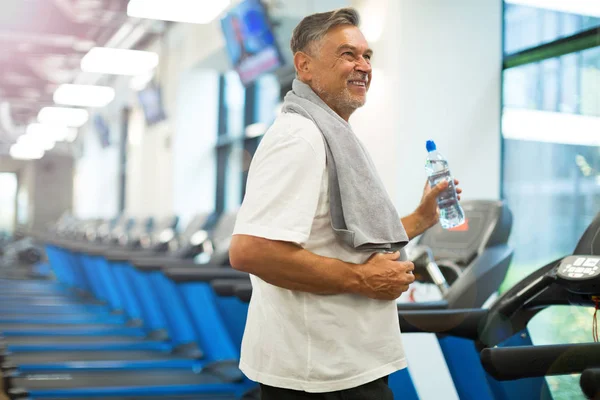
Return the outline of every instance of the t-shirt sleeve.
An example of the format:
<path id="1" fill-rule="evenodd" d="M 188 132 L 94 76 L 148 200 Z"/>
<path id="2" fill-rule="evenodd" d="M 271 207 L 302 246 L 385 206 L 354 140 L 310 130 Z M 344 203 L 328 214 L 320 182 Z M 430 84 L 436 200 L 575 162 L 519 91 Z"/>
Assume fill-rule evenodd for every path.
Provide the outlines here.
<path id="1" fill-rule="evenodd" d="M 304 246 L 310 234 L 313 221 L 319 201 L 322 180 L 325 169 L 325 152 L 315 151 L 315 141 L 311 142 L 304 136 L 292 131 L 280 133 L 263 139 L 250 167 L 245 196 L 237 218 L 234 233 L 260 237 L 268 239 L 292 242 Z"/>

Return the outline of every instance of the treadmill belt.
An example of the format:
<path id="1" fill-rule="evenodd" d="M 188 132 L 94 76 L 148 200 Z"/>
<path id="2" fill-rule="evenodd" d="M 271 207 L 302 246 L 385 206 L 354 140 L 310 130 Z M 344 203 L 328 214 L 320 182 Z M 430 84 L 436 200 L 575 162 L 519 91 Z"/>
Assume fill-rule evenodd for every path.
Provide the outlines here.
<path id="1" fill-rule="evenodd" d="M 92 305 L 99 305 L 102 303 L 97 303 L 87 302 L 79 300 L 61 299 L 20 298 L 0 298 L 4 306 L 12 305 L 12 306 L 26 309 L 29 307 L 37 307 L 41 306 L 50 307 L 81 306 Z"/>
<path id="2" fill-rule="evenodd" d="M 0 313 L 0 320 L 6 320 L 10 323 L 13 322 L 9 320 L 24 319 L 53 319 L 51 318 L 60 319 L 91 318 L 101 319 L 111 314 L 102 314 L 91 312 L 73 312 L 73 313 L 57 315 L 53 314 L 38 312 L 30 313 L 25 311 L 20 313 Z"/>
<path id="3" fill-rule="evenodd" d="M 74 331 L 78 329 L 114 329 L 122 327 L 122 325 L 112 324 L 57 324 L 47 323 L 37 324 L 5 323 L 0 325 L 0 333 L 3 331 L 27 331 L 31 330 L 50 331 Z"/>
<path id="4" fill-rule="evenodd" d="M 11 378 L 11 387 L 23 388 L 29 391 L 48 389 L 66 389 L 116 387 L 145 387 L 179 385 L 190 385 L 219 384 L 224 382 L 218 376 L 208 373 L 198 373 L 182 370 L 163 370 L 159 371 L 121 371 L 92 373 L 88 372 L 82 373 L 65 373 L 31 374 L 24 377 Z"/>
<path id="5" fill-rule="evenodd" d="M 168 352 L 152 351 L 102 351 L 98 350 L 96 351 L 43 351 L 28 353 L 16 353 L 6 356 L 5 360 L 15 365 L 38 364 L 50 364 L 68 362 L 72 362 L 115 361 L 117 362 L 126 361 L 165 360 L 182 359 L 187 359 L 187 357 L 180 356 L 176 356 Z"/>
<path id="6" fill-rule="evenodd" d="M 133 336 L 129 337 L 125 336 L 102 336 L 94 337 L 82 335 L 83 336 L 21 336 L 5 337 L 0 340 L 0 343 L 10 345 L 33 345 L 72 344 L 94 344 L 98 343 L 105 344 L 121 344 L 138 343 L 146 341 L 146 339 L 142 337 L 137 337 Z"/>

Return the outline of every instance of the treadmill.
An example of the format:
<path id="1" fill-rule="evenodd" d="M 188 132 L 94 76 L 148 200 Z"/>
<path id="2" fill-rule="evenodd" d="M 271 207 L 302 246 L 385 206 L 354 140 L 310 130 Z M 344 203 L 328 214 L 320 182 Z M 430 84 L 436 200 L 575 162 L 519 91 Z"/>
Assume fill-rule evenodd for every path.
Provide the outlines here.
<path id="1" fill-rule="evenodd" d="M 243 394 L 256 388 L 256 384 L 248 380 L 237 367 L 239 351 L 231 341 L 225 325 L 220 319 L 219 311 L 209 297 L 210 293 L 206 289 L 207 283 L 186 285 L 192 271 L 201 272 L 207 281 L 218 278 L 243 277 L 247 279 L 247 274 L 221 266 L 214 268 L 179 261 L 164 268 L 173 280 L 180 283 L 182 293 L 187 303 L 181 308 L 195 308 L 192 314 L 201 344 L 208 357 L 216 362 L 205 363 L 200 370 L 199 365 L 183 370 L 168 369 L 147 371 L 118 371 L 94 372 L 78 370 L 50 370 L 56 372 L 49 375 L 47 369 L 38 364 L 38 373 L 27 373 L 31 368 L 20 368 L 5 374 L 5 384 L 10 387 L 12 380 L 18 378 L 28 382 L 25 393 L 22 389 L 14 388 L 9 393 L 24 393 L 31 398 L 36 398 L 36 394 L 51 393 L 58 398 L 67 398 L 102 393 L 104 397 L 135 395 L 148 395 L 155 393 L 174 395 L 189 393 L 205 394 L 210 393 L 231 396 L 226 398 L 239 398 Z M 214 255 L 222 254 L 217 244 Z"/>
<path id="2" fill-rule="evenodd" d="M 208 302 L 197 308 L 197 328 L 204 327 L 199 333 L 201 345 L 212 358 L 218 360 L 204 365 L 185 369 L 173 369 L 166 367 L 162 369 L 126 371 L 58 370 L 29 372 L 25 370 L 17 370 L 6 373 L 5 384 L 12 398 L 21 398 L 14 394 L 31 399 L 40 398 L 48 394 L 62 399 L 74 397 L 82 397 L 102 394 L 102 398 L 108 398 L 138 395 L 145 396 L 159 393 L 169 398 L 176 395 L 196 393 L 200 399 L 200 395 L 214 394 L 215 400 L 217 395 L 228 396 L 223 398 L 238 399 L 246 393 L 252 393 L 257 385 L 245 377 L 238 368 L 239 349 L 230 339 L 226 324 L 219 320 L 219 313 L 214 303 Z M 208 293 L 201 288 L 193 288 L 199 281 L 208 282 L 217 279 L 247 278 L 247 274 L 227 268 L 190 268 L 179 265 L 169 268 L 169 276 L 181 286 L 188 286 L 180 290 L 188 292 L 186 308 L 190 302 L 198 300 L 197 292 Z"/>
<path id="3" fill-rule="evenodd" d="M 124 315 L 119 316 L 115 310 L 110 310 L 102 299 L 94 298 L 91 293 L 80 272 L 79 265 L 69 265 L 76 260 L 68 260 L 61 259 L 60 262 L 54 259 L 55 269 L 66 284 L 61 289 L 56 283 L 47 281 L 48 287 L 42 287 L 41 282 L 39 286 L 43 288 L 41 293 L 27 291 L 23 294 L 26 298 L 13 297 L 12 301 L 17 301 L 20 308 L 16 318 L 7 318 L 14 323 L 14 319 L 19 318 L 26 319 L 30 313 L 56 314 L 53 316 L 54 324 L 43 324 L 47 321 L 37 321 L 33 320 L 31 324 L 24 325 L 20 324 L 0 324 L 0 330 L 5 335 L 9 335 L 13 332 L 21 335 L 29 329 L 35 330 L 36 326 L 40 329 L 41 334 L 47 333 L 45 328 L 59 327 L 65 323 L 73 322 L 73 328 L 92 328 L 96 326 L 77 326 L 74 321 L 68 321 L 69 317 L 75 319 L 76 314 L 99 315 L 98 312 L 113 313 L 112 319 L 123 321 Z M 48 256 L 52 259 L 58 256 L 58 251 L 48 250 Z M 68 243 L 63 239 L 53 239 L 54 243 L 64 244 Z M 80 229 L 89 229 L 84 224 Z M 23 303 L 28 305 L 23 311 Z"/>
<path id="4" fill-rule="evenodd" d="M 584 233 L 572 254 L 549 263 L 529 275 L 497 299 L 490 309 L 433 310 L 427 311 L 400 311 L 399 316 L 402 332 L 434 332 L 440 335 L 447 335 L 472 342 L 472 351 L 478 355 L 473 365 L 465 365 L 464 373 L 470 387 L 476 386 L 479 377 L 496 398 L 539 398 L 542 393 L 550 394 L 544 376 L 581 373 L 580 384 L 584 393 L 590 398 L 598 397 L 600 360 L 600 342 L 534 346 L 527 330 L 527 324 L 537 313 L 552 305 L 567 305 L 597 308 L 596 304 L 600 296 L 600 212 Z M 473 359 L 469 354 L 461 353 L 463 359 Z M 476 374 L 478 368 L 486 373 Z"/>
<path id="5" fill-rule="evenodd" d="M 156 296 L 162 296 L 171 289 L 161 281 L 161 286 L 152 288 L 148 287 L 144 296 L 151 301 L 157 310 L 167 316 L 166 327 L 169 335 L 165 336 L 164 329 L 152 332 L 149 339 L 158 339 L 163 335 L 163 343 L 142 342 L 139 337 L 119 339 L 112 336 L 103 341 L 90 350 L 82 351 L 79 344 L 94 344 L 99 342 L 96 337 L 84 337 L 79 340 L 78 346 L 68 346 L 58 349 L 58 343 L 46 346 L 47 338 L 36 339 L 40 345 L 34 346 L 29 342 L 20 349 L 14 340 L 2 356 L 4 363 L 3 368 L 10 369 L 25 365 L 30 369 L 55 367 L 60 369 L 72 367 L 85 368 L 94 368 L 100 363 L 103 368 L 121 368 L 129 366 L 133 368 L 145 368 L 167 366 L 175 368 L 197 365 L 197 359 L 201 358 L 202 353 L 196 344 L 195 334 L 176 296 L 167 296 L 158 303 Z M 190 244 L 179 249 L 176 255 L 194 256 L 196 247 L 193 243 L 199 232 L 196 226 L 207 219 L 195 218 L 190 225 L 193 229 L 188 230 Z M 180 263 L 185 261 L 174 257 L 146 257 L 140 259 L 142 264 L 149 261 L 162 264 L 168 262 Z M 108 350 L 107 345 L 112 346 L 113 352 L 99 352 L 99 350 Z M 233 225 L 226 219 L 228 229 L 233 229 Z M 199 266 L 190 260 L 186 265 Z M 159 364 L 148 362 L 153 360 L 164 362 Z M 130 252 L 130 258 L 138 253 Z M 69 341 L 70 337 L 62 340 Z M 77 352 L 72 348 L 77 347 Z"/>
<path id="6" fill-rule="evenodd" d="M 51 335 L 53 331 L 47 332 L 47 326 L 44 333 L 41 328 L 32 335 L 8 336 L 3 339 L 3 344 L 8 347 L 9 351 L 16 352 L 40 350 L 68 350 L 74 347 L 81 349 L 82 345 L 97 349 L 106 349 L 108 345 L 116 349 L 126 347 L 131 349 L 158 348 L 166 351 L 169 347 L 166 341 L 165 331 L 150 332 L 147 336 L 141 329 L 136 327 L 137 334 L 121 335 L 119 330 L 132 328 L 119 328 L 112 332 L 107 332 L 103 335 L 103 331 L 93 331 L 88 327 L 84 330 L 79 329 L 68 332 L 60 332 L 61 335 Z M 198 230 L 206 220 L 206 216 L 201 215 L 194 218 L 184 233 L 190 235 L 190 231 Z M 171 257 L 175 258 L 180 254 L 192 254 L 184 251 L 184 253 L 174 252 Z M 129 254 L 140 254 L 136 251 L 129 251 Z M 183 241 L 187 240 L 184 236 Z"/>
<path id="7" fill-rule="evenodd" d="M 581 373 L 580 384 L 583 392 L 589 399 L 597 399 L 600 394 L 600 343 L 533 346 L 526 328 L 528 322 L 539 312 L 552 305 L 567 305 L 596 307 L 595 303 L 600 296 L 600 214 L 598 214 L 581 238 L 573 255 L 556 260 L 535 271 L 497 299 L 490 308 L 476 308 L 425 310 L 399 310 L 400 327 L 403 333 L 433 333 L 470 342 L 477 358 L 465 351 L 459 355 L 462 362 L 479 364 L 470 366 L 463 364 L 462 374 L 467 384 L 461 385 L 453 374 L 460 398 L 479 398 L 483 390 L 491 392 L 496 399 L 521 398 L 537 398 L 548 389 L 543 376 Z M 229 289 L 242 301 L 249 302 L 252 294 L 251 284 L 232 281 Z M 588 268 L 576 266 L 586 264 Z M 514 380 L 521 380 L 515 385 Z M 457 361 L 448 360 L 450 364 Z"/>
<path id="8" fill-rule="evenodd" d="M 133 319 L 131 313 L 115 312 L 116 304 L 112 303 L 114 312 L 98 312 L 99 310 L 92 312 L 80 310 L 70 313 L 64 313 L 51 315 L 47 315 L 37 310 L 32 310 L 22 311 L 18 314 L 14 313 L 0 314 L 0 327 L 3 324 L 49 324 L 53 323 L 58 324 L 91 324 L 99 322 L 106 324 L 123 324 Z M 29 290 L 24 291 L 20 284 L 15 289 L 22 289 L 18 292 L 14 291 L 8 296 L 4 291 L 1 296 L 3 300 L 9 298 L 22 304 L 25 300 L 18 297 L 25 297 L 25 299 L 32 299 L 46 301 L 72 298 L 73 302 L 81 302 L 81 295 L 73 294 L 66 290 L 60 290 L 60 288 L 52 287 L 48 290 L 33 291 Z M 131 237 L 136 238 L 137 242 L 129 243 L 125 243 L 129 247 L 134 248 L 138 247 L 139 239 L 153 224 L 153 219 L 148 219 L 139 222 L 133 227 Z M 161 221 L 162 227 L 159 223 L 159 229 L 171 228 L 177 220 L 171 217 L 165 221 Z M 68 307 L 64 307 L 60 310 L 68 309 Z M 133 231 L 136 227 L 138 232 Z"/>
<path id="9" fill-rule="evenodd" d="M 429 298 L 437 294 L 437 300 L 409 302 L 404 301 L 410 296 L 406 292 L 398 301 L 398 309 L 409 309 L 464 308 L 479 307 L 495 296 L 507 273 L 514 251 L 508 243 L 513 221 L 511 212 L 504 201 L 472 200 L 460 202 L 465 213 L 466 223 L 451 230 L 443 229 L 439 223 L 423 233 L 416 243 L 407 245 L 407 256 L 415 265 L 414 273 L 416 281 L 425 287 L 431 287 Z"/>
<path id="10" fill-rule="evenodd" d="M 33 292 L 33 297 L 21 298 L 17 296 L 12 298 L 11 307 L 18 308 L 26 315 L 27 311 L 35 313 L 53 314 L 56 310 L 57 320 L 64 314 L 69 315 L 68 309 L 73 309 L 73 313 L 90 312 L 100 312 L 105 314 L 109 310 L 105 303 L 91 297 L 90 293 L 85 291 L 84 287 L 78 285 L 80 278 L 72 273 L 63 273 L 74 266 L 63 265 L 57 268 L 57 273 L 62 274 L 67 287 L 64 291 L 67 295 L 53 295 L 52 291 L 57 288 L 56 284 L 48 281 L 39 282 L 37 286 L 38 290 L 46 291 L 47 295 L 36 296 Z M 15 323 L 13 318 L 13 323 L 0 324 L 0 334 L 4 337 L 37 335 L 44 336 L 51 336 L 59 334 L 70 336 L 75 334 L 110 335 L 114 334 L 123 335 L 142 335 L 143 333 L 138 327 L 112 323 L 83 323 L 79 324 L 73 323 L 42 323 Z M 71 236 L 80 239 L 85 236 L 90 226 L 89 222 L 78 226 L 79 231 L 72 232 Z M 66 239 L 52 239 L 56 242 L 62 242 L 66 243 Z M 51 250 L 47 253 L 52 257 L 55 253 Z M 112 319 L 119 319 L 116 314 Z M 23 303 L 27 304 L 23 310 Z"/>

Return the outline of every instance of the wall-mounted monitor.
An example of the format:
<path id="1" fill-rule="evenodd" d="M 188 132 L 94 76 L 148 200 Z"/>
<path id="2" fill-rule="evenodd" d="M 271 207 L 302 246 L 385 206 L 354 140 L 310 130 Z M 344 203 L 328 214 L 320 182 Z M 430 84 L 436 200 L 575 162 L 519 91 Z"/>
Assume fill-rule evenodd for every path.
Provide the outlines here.
<path id="1" fill-rule="evenodd" d="M 154 83 L 150 83 L 146 88 L 138 92 L 138 99 L 143 111 L 147 125 L 152 125 L 157 123 L 166 119 L 165 111 L 164 111 L 162 99 L 162 91 L 160 87 Z"/>
<path id="2" fill-rule="evenodd" d="M 110 128 L 106 120 L 100 114 L 96 114 L 93 119 L 93 125 L 96 132 L 98 136 L 101 147 L 104 148 L 110 146 Z"/>
<path id="3" fill-rule="evenodd" d="M 266 9 L 260 0 L 244 0 L 229 11 L 221 20 L 222 29 L 226 43 L 228 55 L 234 68 L 237 72 L 243 85 L 247 86 L 262 74 L 276 70 L 283 65 L 283 58 L 276 42 Z"/>

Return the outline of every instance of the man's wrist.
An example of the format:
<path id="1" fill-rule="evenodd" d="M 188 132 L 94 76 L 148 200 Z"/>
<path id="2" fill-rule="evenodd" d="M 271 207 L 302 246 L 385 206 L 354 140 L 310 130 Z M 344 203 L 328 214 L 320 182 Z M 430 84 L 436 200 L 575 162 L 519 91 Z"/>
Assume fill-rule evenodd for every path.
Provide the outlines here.
<path id="1" fill-rule="evenodd" d="M 411 240 L 416 237 L 420 235 L 424 232 L 430 227 L 426 223 L 424 218 L 417 209 L 416 211 L 401 219 L 403 225 L 408 236 L 409 240 Z"/>
<path id="2" fill-rule="evenodd" d="M 363 272 L 364 274 L 363 268 L 364 264 L 354 264 L 344 263 L 346 271 L 345 278 L 343 282 L 343 291 L 346 293 L 357 294 L 361 294 L 363 290 L 364 281 Z"/>

